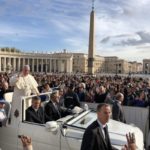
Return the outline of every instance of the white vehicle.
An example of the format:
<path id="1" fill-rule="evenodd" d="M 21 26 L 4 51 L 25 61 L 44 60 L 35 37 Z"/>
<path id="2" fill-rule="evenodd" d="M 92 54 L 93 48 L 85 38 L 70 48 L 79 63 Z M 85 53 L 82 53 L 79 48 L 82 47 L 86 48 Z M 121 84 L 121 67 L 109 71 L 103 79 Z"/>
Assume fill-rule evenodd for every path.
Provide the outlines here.
<path id="1" fill-rule="evenodd" d="M 72 115 L 67 116 L 56 121 L 52 121 L 48 122 L 45 124 L 38 124 L 25 121 L 25 112 L 26 108 L 30 105 L 31 97 L 27 97 L 26 99 L 25 97 L 19 102 L 21 107 L 22 108 L 16 108 L 16 112 L 17 113 L 9 115 L 11 116 L 11 122 L 10 124 L 7 120 L 6 126 L 3 126 L 0 130 L 0 148 L 3 150 L 22 150 L 22 145 L 20 140 L 17 135 L 26 135 L 31 137 L 34 150 L 80 150 L 83 135 L 86 128 L 88 126 L 95 120 L 96 120 L 96 114 L 94 111 L 90 110 L 83 111 L 78 114 Z M 112 145 L 119 149 L 121 149 L 123 145 L 127 144 L 126 139 L 126 133 L 133 132 L 135 133 L 136 141 L 136 142 L 138 149 L 143 150 L 143 134 L 139 128 L 112 120 L 110 120 L 109 124 L 108 122 L 108 127 Z M 9 107 L 9 102 L 8 105 Z M 45 105 L 44 103 L 43 106 Z"/>

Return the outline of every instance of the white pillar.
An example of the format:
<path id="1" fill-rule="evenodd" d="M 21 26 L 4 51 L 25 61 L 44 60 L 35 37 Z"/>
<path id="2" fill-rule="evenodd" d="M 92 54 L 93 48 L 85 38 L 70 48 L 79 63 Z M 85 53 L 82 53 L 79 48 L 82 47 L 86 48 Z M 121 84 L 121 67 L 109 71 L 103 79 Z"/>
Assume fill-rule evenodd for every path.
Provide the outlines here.
<path id="1" fill-rule="evenodd" d="M 16 71 L 16 58 L 13 58 L 13 71 Z"/>
<path id="2" fill-rule="evenodd" d="M 63 64 L 62 60 L 58 60 L 58 72 L 62 72 L 63 70 Z"/>
<path id="3" fill-rule="evenodd" d="M 25 58 L 23 58 L 23 68 L 25 65 Z"/>
<path id="4" fill-rule="evenodd" d="M 20 68 L 20 58 L 18 58 L 18 71 L 21 71 L 22 68 Z"/>
<path id="5" fill-rule="evenodd" d="M 53 62 L 54 68 L 54 72 L 56 72 L 56 59 L 54 59 Z"/>
<path id="6" fill-rule="evenodd" d="M 11 62 L 11 58 L 8 58 L 8 64 L 12 65 Z"/>
<path id="7" fill-rule="evenodd" d="M 41 59 L 41 72 L 43 72 L 43 59 Z"/>
<path id="8" fill-rule="evenodd" d="M 71 57 L 70 60 L 70 73 L 74 72 L 73 71 L 73 57 Z"/>
<path id="9" fill-rule="evenodd" d="M 49 68 L 49 72 L 52 72 L 52 60 L 50 58 L 49 63 L 50 61 Z"/>
<path id="10" fill-rule="evenodd" d="M 58 71 L 58 60 L 57 59 L 55 60 L 56 64 L 55 67 L 56 65 L 56 71 L 54 72 Z"/>
<path id="11" fill-rule="evenodd" d="M 67 60 L 65 60 L 64 64 L 65 68 L 64 70 L 67 74 Z"/>
<path id="12" fill-rule="evenodd" d="M 48 62 L 46 58 L 45 60 L 45 71 L 47 74 L 47 62 Z"/>
<path id="13" fill-rule="evenodd" d="M 61 66 L 60 70 L 61 68 L 61 72 L 65 72 L 65 60 L 62 60 L 61 65 Z"/>
<path id="14" fill-rule="evenodd" d="M 32 72 L 34 72 L 34 59 L 32 59 Z"/>
<path id="15" fill-rule="evenodd" d="M 37 67 L 37 72 L 39 72 L 38 68 L 39 70 L 38 63 L 38 58 L 37 61 L 37 65 L 36 63 Z"/>
<path id="16" fill-rule="evenodd" d="M 72 71 L 72 57 L 68 59 L 67 60 L 67 73 L 71 73 Z"/>
<path id="17" fill-rule="evenodd" d="M 60 72 L 61 72 L 60 67 L 61 69 L 61 60 L 58 59 L 57 62 L 57 71 Z"/>
<path id="18" fill-rule="evenodd" d="M 4 70 L 2 71 L 6 71 L 6 57 L 4 57 Z"/>
<path id="19" fill-rule="evenodd" d="M 0 73 L 1 71 L 1 56 L 0 58 Z"/>
<path id="20" fill-rule="evenodd" d="M 67 58 L 67 64 L 66 62 L 67 68 L 67 73 L 69 73 L 70 66 L 69 61 Z"/>

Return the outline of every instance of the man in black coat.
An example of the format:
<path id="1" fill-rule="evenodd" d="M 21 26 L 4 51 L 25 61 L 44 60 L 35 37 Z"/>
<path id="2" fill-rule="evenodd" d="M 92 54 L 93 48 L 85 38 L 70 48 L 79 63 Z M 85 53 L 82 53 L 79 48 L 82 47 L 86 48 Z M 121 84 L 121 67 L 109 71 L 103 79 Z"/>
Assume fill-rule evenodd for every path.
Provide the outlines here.
<path id="1" fill-rule="evenodd" d="M 65 108 L 60 106 L 59 103 L 59 97 L 57 92 L 53 92 L 55 93 L 52 93 L 50 97 L 50 101 L 45 105 L 45 113 L 44 111 L 45 115 L 45 122 L 50 121 L 55 121 L 61 118 L 62 117 L 66 116 L 66 115 L 70 114 L 68 110 Z"/>
<path id="2" fill-rule="evenodd" d="M 37 123 L 44 124 L 44 113 L 43 108 L 39 105 L 41 104 L 41 100 L 40 97 L 36 97 L 38 96 L 32 98 L 32 105 L 27 109 L 26 110 L 26 121 Z"/>
<path id="3" fill-rule="evenodd" d="M 111 113 L 111 109 L 109 104 L 102 103 L 97 106 L 97 120 L 92 123 L 86 130 L 84 134 L 81 146 L 81 150 L 116 150 L 116 148 L 112 147 L 109 136 L 108 132 L 108 128 L 106 123 L 109 121 Z"/>
<path id="4" fill-rule="evenodd" d="M 121 122 L 126 123 L 125 117 L 123 111 L 122 106 L 121 105 L 124 99 L 124 95 L 121 93 L 117 93 L 116 96 L 116 100 L 113 105 L 112 110 L 112 117 L 113 119 Z"/>
<path id="5" fill-rule="evenodd" d="M 107 93 L 105 88 L 103 87 L 105 86 L 101 86 L 98 88 L 97 86 L 96 92 L 94 97 L 94 101 L 97 103 L 104 103 L 107 96 Z"/>

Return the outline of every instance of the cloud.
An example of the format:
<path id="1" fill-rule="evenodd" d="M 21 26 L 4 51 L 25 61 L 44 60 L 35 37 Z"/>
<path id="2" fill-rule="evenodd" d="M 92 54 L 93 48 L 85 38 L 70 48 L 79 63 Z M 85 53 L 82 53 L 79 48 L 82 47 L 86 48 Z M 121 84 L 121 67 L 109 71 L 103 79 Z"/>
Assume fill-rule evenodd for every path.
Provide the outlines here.
<path id="1" fill-rule="evenodd" d="M 145 44 L 150 43 L 150 33 L 143 31 L 138 31 L 140 32 L 136 32 L 136 35 L 140 37 L 137 39 L 129 39 L 125 41 L 126 40 L 122 40 L 120 44 L 120 45 L 125 46 L 123 45 L 130 46 L 136 46 Z"/>
<path id="2" fill-rule="evenodd" d="M 102 43 L 106 43 L 110 40 L 111 36 L 110 38 L 109 36 L 104 38 L 100 41 Z"/>
<path id="3" fill-rule="evenodd" d="M 104 38 L 99 42 L 102 44 L 108 43 L 109 42 L 113 44 L 111 45 L 118 46 L 136 46 L 145 44 L 149 43 L 150 45 L 150 32 L 142 31 L 138 31 L 138 32 L 131 34 L 125 34 L 110 36 Z"/>

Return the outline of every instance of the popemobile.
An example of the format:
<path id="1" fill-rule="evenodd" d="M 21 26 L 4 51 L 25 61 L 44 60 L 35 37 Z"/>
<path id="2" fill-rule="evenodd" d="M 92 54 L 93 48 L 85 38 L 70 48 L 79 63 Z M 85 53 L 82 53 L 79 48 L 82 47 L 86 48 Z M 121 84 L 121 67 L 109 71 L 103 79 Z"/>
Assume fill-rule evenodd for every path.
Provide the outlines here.
<path id="1" fill-rule="evenodd" d="M 20 108 L 12 108 L 15 110 L 14 114 L 11 114 L 11 105 L 12 93 L 8 93 L 4 96 L 7 101 L 5 109 L 7 116 L 7 120 L 4 124 L 0 129 L 0 148 L 3 150 L 22 150 L 22 146 L 21 141 L 18 137 L 21 135 L 26 135 L 31 137 L 34 150 L 80 150 L 83 135 L 85 130 L 97 117 L 95 110 L 87 110 L 87 105 L 85 109 L 76 109 L 73 115 L 69 115 L 56 121 L 52 121 L 41 124 L 33 123 L 25 121 L 25 111 L 31 103 L 31 98 L 34 96 L 27 97 L 23 97 L 16 103 L 20 103 Z M 120 149 L 127 143 L 126 134 L 130 132 L 135 133 L 136 143 L 139 150 L 143 150 L 144 145 L 143 134 L 139 128 L 110 119 L 108 125 L 109 133 L 111 140 L 112 145 L 117 148 Z M 42 106 L 44 107 L 47 101 L 43 101 Z M 46 97 L 50 95 L 50 93 L 46 93 Z"/>

